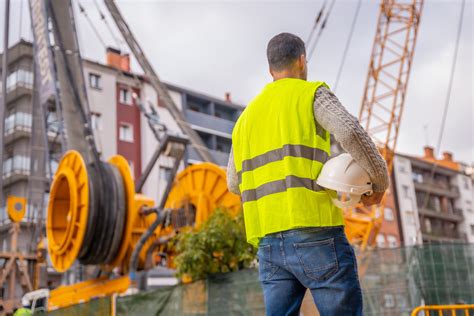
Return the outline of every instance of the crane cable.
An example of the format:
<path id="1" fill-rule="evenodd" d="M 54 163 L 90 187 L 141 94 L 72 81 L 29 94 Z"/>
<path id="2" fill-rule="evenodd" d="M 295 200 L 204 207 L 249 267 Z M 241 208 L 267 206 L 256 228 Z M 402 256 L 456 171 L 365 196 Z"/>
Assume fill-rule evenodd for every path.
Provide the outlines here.
<path id="1" fill-rule="evenodd" d="M 20 8 L 19 13 L 20 11 L 19 24 L 19 40 L 21 40 L 22 36 L 22 28 L 23 12 L 23 0 L 20 0 Z"/>
<path id="2" fill-rule="evenodd" d="M 93 24 L 92 20 L 89 19 L 86 13 L 85 7 L 84 9 L 82 6 L 81 13 L 85 15 L 88 21 L 91 26 L 96 32 L 98 34 L 96 27 Z M 205 146 L 199 145 L 200 144 L 191 143 L 189 146 L 196 148 L 196 150 L 201 149 L 208 150 L 210 149 Z M 140 80 L 136 74 L 132 72 L 128 73 L 128 74 L 133 76 L 133 78 L 137 81 L 137 85 L 141 85 L 142 80 Z M 189 124 L 189 122 L 185 120 L 182 120 L 176 117 L 174 120 L 178 125 L 183 124 Z M 101 41 L 102 44 L 104 48 L 108 48 L 107 47 L 104 41 Z M 121 74 L 125 73 L 122 69 L 117 69 Z M 160 100 L 160 96 L 157 91 L 157 96 Z M 112 29 L 110 28 L 109 27 L 109 31 L 113 33 Z M 80 0 L 77 0 L 77 1 L 80 7 Z M 183 129 L 183 134 L 186 135 L 186 133 Z M 106 21 L 104 18 L 104 23 L 106 23 Z"/>
<path id="3" fill-rule="evenodd" d="M 104 46 L 106 46 L 105 42 L 90 18 L 87 13 L 85 9 L 79 0 L 77 0 L 77 1 L 81 14 L 83 14 L 86 19 L 96 35 L 99 40 L 102 44 Z"/>
<path id="4" fill-rule="evenodd" d="M 318 43 L 322 33 L 326 26 L 330 15 L 336 1 L 337 0 L 332 0 L 332 1 L 328 10 L 322 23 L 318 33 L 317 34 L 315 38 L 312 42 L 309 48 L 309 52 L 307 55 L 307 60 L 309 61 L 311 58 L 316 47 Z"/>
<path id="5" fill-rule="evenodd" d="M 315 20 L 315 22 L 305 43 L 306 43 L 307 46 L 309 46 L 309 44 L 314 34 L 314 33 L 318 26 L 323 14 L 328 0 L 325 0 Z"/>
<path id="6" fill-rule="evenodd" d="M 440 131 L 438 137 L 436 148 L 435 147 L 436 152 L 435 157 L 439 156 L 439 152 L 444 132 L 447 115 L 450 104 L 450 100 L 455 72 L 460 41 L 460 36 L 462 32 L 462 27 L 464 14 L 465 4 L 465 0 L 462 0 L 461 9 L 455 45 L 455 51 L 454 51 L 447 93 L 442 117 Z M 438 166 L 435 160 L 433 164 L 430 172 L 429 181 L 432 182 L 434 178 L 434 174 Z M 426 209 L 432 189 L 430 186 L 427 193 L 425 196 L 422 209 Z"/>
<path id="7" fill-rule="evenodd" d="M 114 41 L 117 46 L 117 48 L 122 49 L 123 45 L 123 41 L 119 41 L 121 40 L 116 36 L 115 35 L 110 25 L 107 20 L 105 15 L 100 8 L 99 4 L 98 4 L 97 0 L 94 0 L 94 3 L 97 10 L 102 21 L 103 21 L 112 37 Z"/>
<path id="8" fill-rule="evenodd" d="M 336 92 L 341 75 L 345 64 L 345 62 L 350 44 L 352 39 L 355 27 L 359 14 L 362 0 L 358 0 L 357 6 L 354 15 L 348 38 L 344 50 L 342 59 L 338 71 L 333 88 L 334 93 Z"/>

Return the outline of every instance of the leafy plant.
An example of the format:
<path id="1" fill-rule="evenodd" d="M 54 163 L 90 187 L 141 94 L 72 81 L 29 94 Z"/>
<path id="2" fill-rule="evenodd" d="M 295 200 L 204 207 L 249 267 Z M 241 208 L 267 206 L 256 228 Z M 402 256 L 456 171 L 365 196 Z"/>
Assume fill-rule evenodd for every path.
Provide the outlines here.
<path id="1" fill-rule="evenodd" d="M 178 276 L 182 278 L 183 282 L 188 282 L 205 278 L 211 274 L 220 273 L 224 273 L 250 267 L 256 256 L 256 250 L 246 242 L 245 230 L 243 216 L 242 212 L 235 217 L 231 216 L 227 210 L 223 209 L 216 209 L 204 224 L 197 229 L 192 231 L 181 233 L 175 237 L 174 246 L 178 254 L 174 262 L 177 268 Z"/>

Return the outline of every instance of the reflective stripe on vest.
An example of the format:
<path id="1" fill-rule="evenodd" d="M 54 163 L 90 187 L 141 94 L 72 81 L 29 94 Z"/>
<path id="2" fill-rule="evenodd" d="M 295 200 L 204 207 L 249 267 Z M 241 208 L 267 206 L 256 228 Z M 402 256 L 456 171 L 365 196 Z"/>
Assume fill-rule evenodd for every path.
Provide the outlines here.
<path id="1" fill-rule="evenodd" d="M 342 212 L 332 204 L 331 199 L 336 193 L 326 191 L 316 184 L 316 179 L 330 152 L 330 142 L 329 133 L 314 120 L 313 107 L 315 91 L 322 85 L 327 86 L 321 82 L 311 82 L 287 78 L 268 84 L 262 92 L 248 105 L 235 125 L 232 137 L 234 158 L 242 199 L 248 242 L 257 247 L 260 238 L 267 234 L 299 227 L 316 226 L 336 226 L 343 225 Z"/>

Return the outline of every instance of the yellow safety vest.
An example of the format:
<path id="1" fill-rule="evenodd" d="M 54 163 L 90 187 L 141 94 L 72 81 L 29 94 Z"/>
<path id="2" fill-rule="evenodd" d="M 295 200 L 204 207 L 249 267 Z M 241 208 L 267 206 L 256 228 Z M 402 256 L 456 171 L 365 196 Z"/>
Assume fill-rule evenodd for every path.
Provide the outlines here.
<path id="1" fill-rule="evenodd" d="M 23 308 L 19 308 L 14 314 L 14 316 L 24 316 L 33 315 L 33 314 L 30 309 L 25 308 L 21 307 Z"/>
<path id="2" fill-rule="evenodd" d="M 343 212 L 331 202 L 331 198 L 336 196 L 335 192 L 325 190 L 315 183 L 324 163 L 330 154 L 330 134 L 315 121 L 313 112 L 315 91 L 321 86 L 328 86 L 322 82 L 308 82 L 300 79 L 286 78 L 268 84 L 258 96 L 251 101 L 239 118 L 234 128 L 232 136 L 234 158 L 243 205 L 247 239 L 249 243 L 257 247 L 261 237 L 271 233 L 302 227 L 343 226 Z"/>

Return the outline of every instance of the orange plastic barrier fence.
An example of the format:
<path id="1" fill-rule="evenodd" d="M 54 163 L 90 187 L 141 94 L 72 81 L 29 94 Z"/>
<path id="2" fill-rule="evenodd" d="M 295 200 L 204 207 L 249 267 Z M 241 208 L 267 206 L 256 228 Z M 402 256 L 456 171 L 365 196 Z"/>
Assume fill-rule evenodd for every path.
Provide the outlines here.
<path id="1" fill-rule="evenodd" d="M 413 310 L 411 316 L 417 316 L 421 315 L 430 316 L 442 316 L 449 315 L 454 316 L 461 315 L 470 316 L 474 315 L 474 304 L 469 304 L 465 305 L 442 305 L 420 306 Z M 422 311 L 425 314 L 421 314 Z"/>

